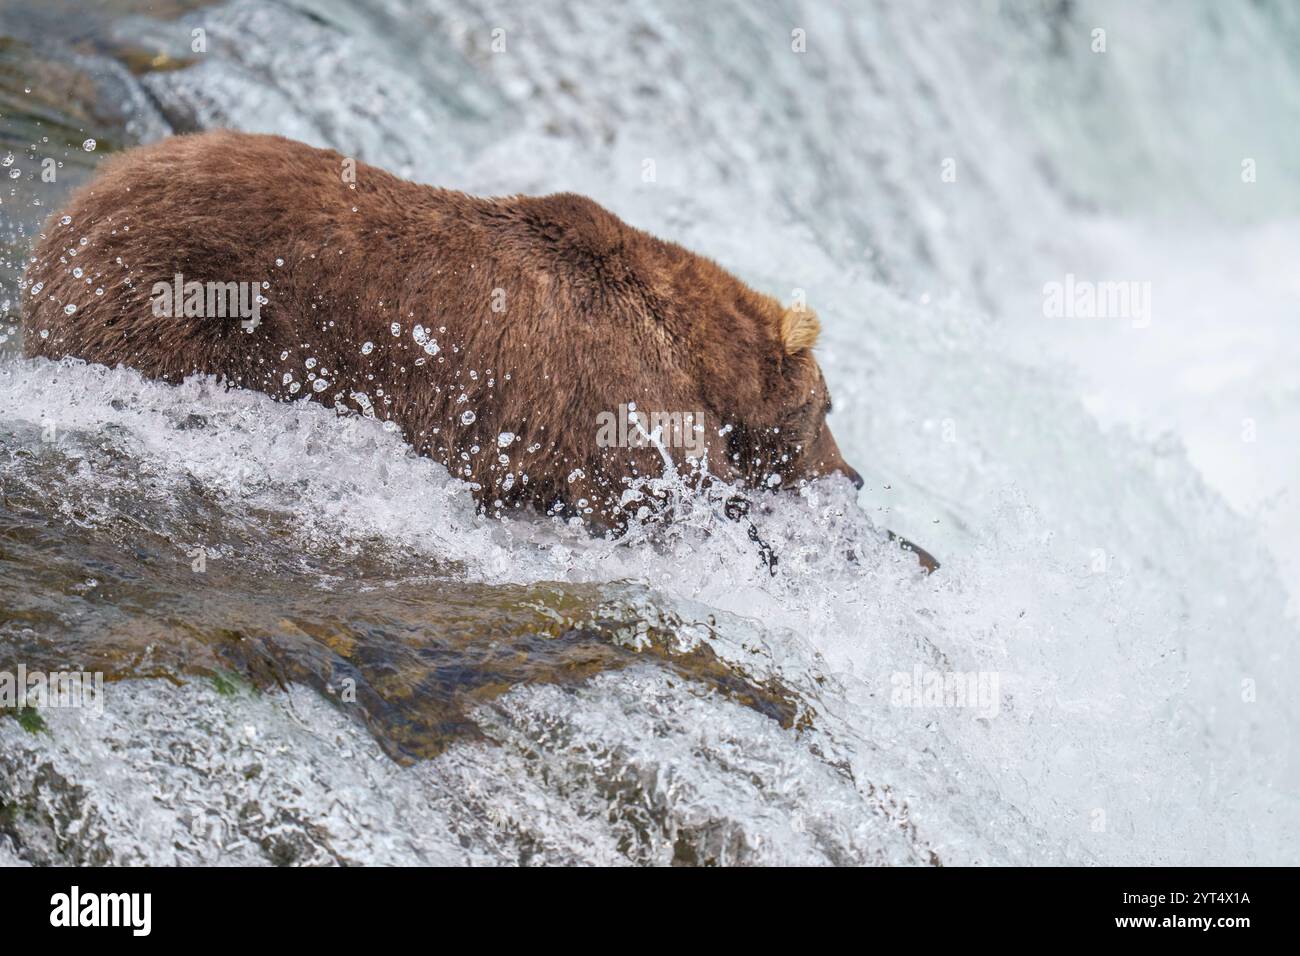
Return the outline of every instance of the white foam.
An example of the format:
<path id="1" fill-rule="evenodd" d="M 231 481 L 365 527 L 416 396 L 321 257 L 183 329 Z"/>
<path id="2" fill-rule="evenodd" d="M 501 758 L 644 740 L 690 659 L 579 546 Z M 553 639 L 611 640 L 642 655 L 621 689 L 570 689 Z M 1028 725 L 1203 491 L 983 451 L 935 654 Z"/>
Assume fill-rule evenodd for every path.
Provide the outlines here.
<path id="1" fill-rule="evenodd" d="M 1142 14 L 1103 4 L 1115 44 L 1111 61 L 1065 48 L 1010 14 L 1006 20 L 973 9 L 921 18 L 910 5 L 879 4 L 867 17 L 828 6 L 800 12 L 814 52 L 802 58 L 789 51 L 790 16 L 685 4 L 672 18 L 604 4 L 574 18 L 549 17 L 542 5 L 512 13 L 506 56 L 484 54 L 477 35 L 448 5 L 394 3 L 355 17 L 349 7 L 326 5 L 339 30 L 308 23 L 287 7 L 258 11 L 248 2 L 197 11 L 174 27 L 188 36 L 189 20 L 225 24 L 235 36 L 281 36 L 292 30 L 304 45 L 287 58 L 276 47 L 211 53 L 200 76 L 189 70 L 151 76 L 152 93 L 243 129 L 295 130 L 398 171 L 480 193 L 580 189 L 636 223 L 715 257 L 784 300 L 798 288 L 820 314 L 825 330 L 819 354 L 836 400 L 831 424 L 847 458 L 867 478 L 859 500 L 878 527 L 890 527 L 934 552 L 944 569 L 922 579 L 854 513 L 849 492 L 832 484 L 774 499 L 755 516 L 780 558 L 775 577 L 760 562 L 742 526 L 686 504 L 680 525 L 653 536 L 612 542 L 525 517 L 492 522 L 475 516 L 466 490 L 391 434 L 311 404 L 282 405 L 197 379 L 171 389 L 124 371 L 13 362 L 0 369 L 0 428 L 35 429 L 44 418 L 66 426 L 69 449 L 104 443 L 182 496 L 194 480 L 229 511 L 254 508 L 286 517 L 296 540 L 435 558 L 445 573 L 490 583 L 599 582 L 611 600 L 665 620 L 758 677 L 779 675 L 813 711 L 813 730 L 795 733 L 723 700 L 701 699 L 660 674 L 610 674 L 575 692 L 517 689 L 484 715 L 507 742 L 501 750 L 466 745 L 404 772 L 386 762 L 356 726 L 296 689 L 290 697 L 222 704 L 221 719 L 273 726 L 277 748 L 260 755 L 273 790 L 256 804 L 262 815 L 325 825 L 329 838 L 317 840 L 305 822 L 285 824 L 307 859 L 665 861 L 679 828 L 728 860 L 944 862 L 1295 863 L 1300 772 L 1288 754 L 1297 720 L 1296 622 L 1257 521 L 1203 456 L 1185 411 L 1168 417 L 1183 432 L 1154 439 L 1102 428 L 1060 368 L 1010 343 L 1025 293 L 1041 289 L 1059 265 L 1105 260 L 1075 242 L 1080 206 L 1141 201 L 1142 215 L 1178 200 L 1189 181 L 1217 191 L 1217 166 L 1196 148 L 1225 130 L 1180 126 L 1178 109 L 1071 141 L 1072 124 L 1097 132 L 1088 98 L 1027 112 L 1063 56 L 1081 80 L 1163 107 L 1161 52 L 1124 54 L 1128 40 L 1159 35 Z M 51 744 L 0 726 L 6 744 L 56 753 L 101 806 L 144 807 L 140 773 L 175 800 L 156 817 L 114 816 L 102 827 L 116 859 L 170 860 L 170 835 L 190 802 L 229 815 L 220 797 L 242 764 L 236 734 L 185 739 L 201 756 L 192 768 L 151 757 L 147 738 L 120 774 L 94 735 L 59 723 Z M 891 704 L 892 675 L 924 668 L 1000 677 L 997 715 Z M 48 490 L 54 500 L 145 493 L 120 473 L 72 469 Z M 209 713 L 214 701 L 193 688 L 137 687 L 111 719 L 130 722 L 161 694 L 183 715 Z M 382 104 L 388 61 L 410 57 L 403 95 L 429 112 L 395 126 Z M 1245 88 L 1279 64 L 1225 40 L 1222 63 Z M 201 860 L 261 859 L 262 850 L 235 842 L 175 851 Z M 883 805 L 915 824 L 915 839 L 898 842 L 876 826 Z M 1181 5 L 1179 25 L 1201 30 L 1215 15 L 1211 4 Z M 1206 364 L 1197 390 L 1240 378 L 1233 364 Z M 1263 348 L 1292 354 L 1295 330 L 1276 321 Z M 1285 131 L 1261 134 L 1262 152 L 1286 169 Z M 622 794 L 653 794 L 651 822 L 638 825 Z M 1167 154 L 1133 157 L 1124 148 L 1142 128 Z M 108 496 L 76 520 L 108 522 L 114 507 Z M 1185 179 L 1166 180 L 1168 156 L 1188 157 Z M 1269 202 L 1292 201 L 1285 183 L 1262 184 Z M 939 180 L 940 160 L 958 159 L 956 183 Z M 282 91 L 249 96 L 253 75 Z M 609 756 L 583 767 L 586 744 Z M 1272 262 L 1261 282 L 1267 287 L 1287 264 Z M 1252 36 L 1268 18 L 1244 11 Z M 178 429 L 191 413 L 207 425 Z"/>

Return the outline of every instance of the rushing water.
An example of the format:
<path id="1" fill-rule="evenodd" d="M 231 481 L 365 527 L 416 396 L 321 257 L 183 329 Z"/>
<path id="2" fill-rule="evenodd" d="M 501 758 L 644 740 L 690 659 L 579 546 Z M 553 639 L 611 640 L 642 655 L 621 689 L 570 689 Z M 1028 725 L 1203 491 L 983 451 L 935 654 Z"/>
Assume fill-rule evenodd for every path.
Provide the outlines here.
<path id="1" fill-rule="evenodd" d="M 104 671 L 105 712 L 45 709 L 37 721 L 0 719 L 0 862 L 1296 863 L 1298 808 L 1295 579 L 1300 569 L 1300 369 L 1293 266 L 1300 206 L 1300 17 L 1286 4 L 975 3 L 523 5 L 410 0 L 237 3 L 118 4 L 71 22 L 60 4 L 4 6 L 0 132 L 20 174 L 0 188 L 11 258 L 0 368 L 0 668 Z M 836 400 L 831 426 L 866 488 L 830 481 L 764 504 L 758 519 L 781 564 L 770 576 L 742 528 L 686 496 L 676 524 L 608 541 L 539 517 L 481 518 L 457 481 L 372 421 L 192 380 L 173 388 L 120 369 L 19 360 L 18 264 L 40 221 L 101 156 L 131 142 L 220 124 L 295 136 L 429 182 L 484 194 L 581 190 L 635 223 L 711 256 L 782 300 L 803 289 L 824 320 L 820 357 Z M 1072 325 L 1043 317 L 1041 287 L 1066 273 L 1153 281 L 1152 322 Z M 904 705 L 897 675 L 980 674 L 974 706 Z M 926 579 L 873 529 L 887 526 L 936 552 L 944 568 Z M 57 186 L 39 179 L 44 156 L 63 161 Z M 1237 431 L 1247 417 L 1261 430 L 1246 452 Z"/>

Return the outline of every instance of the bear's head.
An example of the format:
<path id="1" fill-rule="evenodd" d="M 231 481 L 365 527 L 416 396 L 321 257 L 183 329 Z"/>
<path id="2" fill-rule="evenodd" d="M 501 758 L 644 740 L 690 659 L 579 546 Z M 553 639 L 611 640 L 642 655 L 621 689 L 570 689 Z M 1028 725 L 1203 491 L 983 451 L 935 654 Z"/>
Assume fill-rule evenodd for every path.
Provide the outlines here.
<path id="1" fill-rule="evenodd" d="M 726 445 L 722 467 L 714 469 L 721 477 L 761 489 L 796 488 L 800 482 L 840 473 L 860 489 L 863 483 L 859 473 L 845 461 L 826 421 L 832 403 L 826 383 L 812 351 L 821 329 L 815 312 L 802 303 L 784 309 L 776 300 L 766 300 L 756 317 L 760 328 L 757 372 L 752 380 L 760 384 L 754 401 L 746 402 L 744 414 L 730 417 L 725 432 Z"/>

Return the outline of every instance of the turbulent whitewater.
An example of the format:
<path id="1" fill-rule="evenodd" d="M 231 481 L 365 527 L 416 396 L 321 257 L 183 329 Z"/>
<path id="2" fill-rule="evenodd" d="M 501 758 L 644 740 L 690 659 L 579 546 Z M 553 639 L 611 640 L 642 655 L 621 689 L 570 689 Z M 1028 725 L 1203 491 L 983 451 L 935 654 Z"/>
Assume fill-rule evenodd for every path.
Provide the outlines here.
<path id="1" fill-rule="evenodd" d="M 679 488 L 678 521 L 611 541 L 536 515 L 496 520 L 476 514 L 467 489 L 376 421 L 308 403 L 281 404 L 198 377 L 172 388 L 121 369 L 19 359 L 21 256 L 58 197 L 40 182 L 41 156 L 65 157 L 68 179 L 114 143 L 90 122 L 65 131 L 27 101 L 56 70 L 34 68 L 0 109 L 15 175 L 0 187 L 10 262 L 0 356 L 0 666 L 106 672 L 105 713 L 46 708 L 33 720 L 0 719 L 0 863 L 1146 864 L 1300 862 L 1297 624 L 1300 341 L 1285 279 L 1299 245 L 1298 16 L 1286 5 L 1187 4 L 1142 13 L 1121 3 L 855 4 L 534 4 L 501 16 L 491 4 L 416 0 L 280 5 L 236 0 L 169 19 L 101 15 L 92 51 L 60 35 L 56 14 L 8 9 L 0 23 L 25 61 L 86 71 L 125 120 L 116 146 L 215 125 L 286 134 L 428 182 L 483 194 L 583 191 L 630 222 L 704 253 L 782 301 L 801 290 L 824 321 L 819 357 L 836 401 L 830 425 L 866 488 L 834 480 L 761 502 L 754 519 L 781 560 L 771 575 L 742 527 Z M 1201 326 L 1244 328 L 1233 356 L 1197 355 L 1197 389 L 1144 383 L 1145 406 L 1117 411 L 1119 397 L 1165 349 L 1162 327 L 1180 328 L 1173 288 L 1219 256 L 1222 235 L 1248 235 L 1254 273 L 1217 284 Z M 1069 274 L 1155 280 L 1150 331 L 1115 324 L 1076 349 L 1080 328 L 1043 316 L 1042 286 Z M 995 697 L 966 704 L 898 692 L 917 675 L 977 676 Z M 928 578 L 873 530 L 888 527 L 934 552 L 944 567 Z M 1250 416 L 1264 429 L 1255 460 L 1238 463 L 1237 420 Z M 1232 441 L 1198 422 L 1229 401 Z M 1243 192 L 1241 159 L 1268 173 Z M 1177 256 L 1149 238 L 1178 231 Z M 193 29 L 206 30 L 208 52 L 191 52 Z"/>

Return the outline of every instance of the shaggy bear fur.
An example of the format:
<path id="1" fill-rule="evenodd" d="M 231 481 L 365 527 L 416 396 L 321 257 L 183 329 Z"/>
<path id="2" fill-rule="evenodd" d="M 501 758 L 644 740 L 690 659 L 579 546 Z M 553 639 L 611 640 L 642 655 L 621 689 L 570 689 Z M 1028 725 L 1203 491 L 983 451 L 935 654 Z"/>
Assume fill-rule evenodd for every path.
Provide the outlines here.
<path id="1" fill-rule="evenodd" d="M 710 473 L 757 487 L 787 486 L 835 471 L 861 482 L 842 458 L 825 420 L 831 401 L 811 349 L 819 331 L 815 315 L 755 292 L 708 259 L 628 225 L 588 198 L 573 194 L 482 198 L 404 181 L 377 168 L 279 137 L 221 131 L 171 138 L 112 158 L 46 227 L 27 272 L 27 354 L 127 366 L 169 382 L 200 372 L 286 400 L 305 396 L 393 421 L 410 445 L 470 483 L 481 504 L 496 509 L 527 503 L 613 526 L 637 503 L 623 500 L 630 479 L 661 475 L 665 462 L 656 447 L 600 447 L 599 418 L 633 402 L 641 410 L 699 414 Z M 163 288 L 179 274 L 185 283 L 264 283 L 258 325 L 227 317 L 155 313 Z M 684 465 L 682 448 L 668 448 L 677 466 Z"/>

